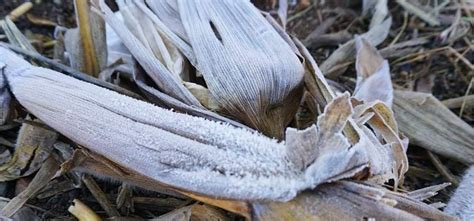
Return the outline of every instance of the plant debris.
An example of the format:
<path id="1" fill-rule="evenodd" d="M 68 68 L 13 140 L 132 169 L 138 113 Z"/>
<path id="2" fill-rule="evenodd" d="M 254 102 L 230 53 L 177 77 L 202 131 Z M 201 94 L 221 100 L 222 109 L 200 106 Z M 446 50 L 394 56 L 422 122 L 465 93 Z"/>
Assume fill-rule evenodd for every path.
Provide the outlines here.
<path id="1" fill-rule="evenodd" d="M 474 5 L 467 1 L 386 0 L 338 1 L 294 0 L 137 0 L 14 1 L 6 0 L 0 7 L 0 215 L 2 220 L 360 220 L 470 220 L 473 213 L 469 187 L 472 183 L 473 139 L 473 71 L 472 30 Z"/>

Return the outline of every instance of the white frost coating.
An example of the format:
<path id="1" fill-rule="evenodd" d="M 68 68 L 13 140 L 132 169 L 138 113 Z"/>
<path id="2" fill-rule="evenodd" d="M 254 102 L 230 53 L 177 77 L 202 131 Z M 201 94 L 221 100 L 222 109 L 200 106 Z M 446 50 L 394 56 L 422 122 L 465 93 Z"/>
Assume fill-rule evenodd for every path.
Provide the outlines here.
<path id="1" fill-rule="evenodd" d="M 0 63 L 0 125 L 3 125 L 5 122 L 7 118 L 7 116 L 9 112 L 10 101 L 11 99 L 10 94 L 7 88 L 7 84 L 6 80 L 3 75 L 2 71 L 4 67 L 4 63 Z"/>
<path id="2" fill-rule="evenodd" d="M 466 172 L 464 176 L 462 181 L 452 197 L 444 210 L 446 213 L 457 216 L 466 221 L 470 220 L 474 220 L 474 188 L 473 190 L 474 184 L 474 166 L 471 166 Z"/>
<path id="3" fill-rule="evenodd" d="M 189 42 L 186 32 L 181 21 L 178 9 L 177 0 L 146 0 L 147 5 L 151 8 L 156 16 L 173 32 L 178 36 L 184 40 L 184 41 Z"/>
<path id="4" fill-rule="evenodd" d="M 331 181 L 348 170 L 353 171 L 365 162 L 358 162 L 349 168 L 340 167 L 344 162 L 335 168 L 325 168 L 317 159 L 315 165 L 321 165 L 317 168 L 311 164 L 307 169 L 303 170 L 297 167 L 289 161 L 285 144 L 258 134 L 224 124 L 170 111 L 75 79 L 48 69 L 34 67 L 4 48 L 0 48 L 0 62 L 6 63 L 5 74 L 13 93 L 21 104 L 44 122 L 77 143 L 105 156 L 115 162 L 165 184 L 201 194 L 224 198 L 244 200 L 289 200 L 302 190 L 313 187 L 322 182 Z M 335 159 L 321 153 L 319 159 Z M 348 154 L 350 162 L 354 154 Z M 336 147 L 336 154 L 342 155 Z"/>

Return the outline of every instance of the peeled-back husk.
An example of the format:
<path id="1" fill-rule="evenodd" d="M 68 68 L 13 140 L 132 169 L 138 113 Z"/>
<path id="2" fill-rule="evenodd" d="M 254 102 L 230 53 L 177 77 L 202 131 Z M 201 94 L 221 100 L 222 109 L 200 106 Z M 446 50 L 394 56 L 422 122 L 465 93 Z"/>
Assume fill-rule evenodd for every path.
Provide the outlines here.
<path id="1" fill-rule="evenodd" d="M 147 1 L 154 13 L 139 2 L 136 3 L 161 29 L 175 45 L 183 51 L 189 48 L 193 51 L 183 52 L 204 77 L 210 92 L 221 107 L 226 110 L 226 113 L 269 136 L 282 138 L 284 129 L 293 118 L 302 95 L 303 89 L 302 81 L 304 72 L 303 65 L 291 47 L 279 34 L 275 29 L 249 1 L 233 1 L 229 0 L 219 1 L 182 1 L 172 2 L 166 1 Z M 184 43 L 188 47 L 181 47 Z"/>

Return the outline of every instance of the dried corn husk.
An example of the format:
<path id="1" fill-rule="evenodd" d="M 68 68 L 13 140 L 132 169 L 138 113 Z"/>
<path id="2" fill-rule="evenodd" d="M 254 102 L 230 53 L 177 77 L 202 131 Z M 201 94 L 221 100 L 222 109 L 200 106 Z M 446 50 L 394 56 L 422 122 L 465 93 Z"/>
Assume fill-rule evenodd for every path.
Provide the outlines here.
<path id="1" fill-rule="evenodd" d="M 174 2 L 166 1 L 147 1 L 154 13 L 139 1 L 135 3 L 157 26 L 183 53 L 204 77 L 209 90 L 219 105 L 226 113 L 269 136 L 282 138 L 285 126 L 293 119 L 302 95 L 302 80 L 304 71 L 301 62 L 291 47 L 251 3 L 247 1 L 180 1 Z"/>
<path id="2" fill-rule="evenodd" d="M 379 142 L 386 143 L 385 146 L 391 149 L 389 152 L 393 153 L 394 164 L 400 178 L 408 169 L 408 160 L 406 154 L 407 144 L 399 135 L 397 122 L 395 120 L 393 112 L 390 108 L 393 101 L 393 92 L 388 61 L 384 60 L 375 47 L 362 37 L 356 36 L 355 40 L 356 48 L 356 60 L 357 82 L 354 97 L 365 102 L 355 107 L 355 116 L 359 119 L 359 123 L 365 124 L 366 123 L 374 130 L 377 135 L 385 140 Z M 379 138 L 372 137 L 376 140 Z"/>
<path id="3" fill-rule="evenodd" d="M 173 44 L 160 33 L 151 19 L 150 19 L 131 1 L 118 1 L 121 15 L 123 16 L 124 23 L 127 27 L 144 45 L 146 49 L 150 50 L 157 59 L 173 74 L 179 78 L 184 79 L 189 78 L 186 67 L 186 62 L 184 57 Z"/>
<path id="4" fill-rule="evenodd" d="M 250 200 L 264 199 L 289 200 L 302 190 L 312 188 L 321 183 L 351 177 L 366 168 L 368 164 L 366 149 L 367 141 L 363 140 L 351 147 L 341 132 L 343 126 L 351 114 L 352 109 L 348 94 L 341 95 L 327 105 L 324 114 L 319 117 L 318 125 L 301 132 L 290 130 L 288 144 L 280 143 L 264 136 L 231 126 L 166 110 L 72 78 L 44 68 L 35 68 L 7 50 L 2 48 L 0 52 L 0 62 L 6 63 L 5 74 L 13 93 L 20 103 L 47 124 L 76 142 L 89 148 L 124 166 L 167 185 L 193 192 L 217 197 Z M 311 140 L 318 140 L 312 148 L 301 149 L 296 147 L 299 134 L 311 134 Z"/>
<path id="5" fill-rule="evenodd" d="M 192 105 L 196 107 L 202 107 L 197 99 L 182 85 L 181 80 L 176 74 L 174 74 L 164 65 L 160 61 L 146 43 L 150 41 L 154 42 L 154 39 L 147 40 L 144 36 L 144 31 L 142 30 L 140 25 L 134 24 L 128 25 L 136 29 L 135 32 L 129 29 L 127 25 L 117 17 L 105 3 L 104 1 L 100 1 L 100 8 L 103 14 L 104 21 L 113 28 L 115 32 L 121 39 L 123 43 L 137 60 L 143 68 L 161 90 L 167 94 L 189 105 Z M 158 38 L 156 31 L 149 37 Z M 132 21 L 136 21 L 136 19 L 132 19 Z M 150 22 L 145 23 L 150 25 Z M 135 2 L 130 2 L 131 4 Z"/>
<path id="6" fill-rule="evenodd" d="M 377 102 L 371 102 L 363 103 L 354 101 L 354 115 L 348 121 L 344 128 L 344 135 L 353 143 L 364 143 L 366 150 L 371 153 L 369 159 L 371 166 L 369 172 L 372 180 L 381 183 L 393 178 L 397 186 L 398 181 L 403 179 L 403 174 L 408 170 L 408 164 L 406 154 L 406 145 L 398 136 L 398 128 L 395 122 L 393 114 L 389 107 L 385 103 Z M 305 84 L 311 97 L 320 107 L 324 107 L 327 103 L 332 101 L 336 95 L 329 86 L 327 82 L 324 78 L 316 63 L 302 43 L 296 40 L 294 41 L 301 52 L 302 56 L 306 59 L 307 71 L 305 75 Z M 378 135 L 382 135 L 383 139 L 376 138 L 374 132 Z M 369 129 L 366 124 L 370 125 L 374 131 Z M 372 84 L 364 84 L 367 86 L 375 86 Z M 366 82 L 362 80 L 359 82 Z"/>

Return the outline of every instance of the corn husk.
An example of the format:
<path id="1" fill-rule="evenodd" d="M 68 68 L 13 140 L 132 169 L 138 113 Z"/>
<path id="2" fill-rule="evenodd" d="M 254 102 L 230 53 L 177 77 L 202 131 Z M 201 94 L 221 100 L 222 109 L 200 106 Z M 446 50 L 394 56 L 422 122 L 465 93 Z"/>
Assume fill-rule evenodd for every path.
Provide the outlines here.
<path id="1" fill-rule="evenodd" d="M 395 186 L 397 186 L 399 181 L 403 180 L 403 176 L 408 168 L 407 158 L 405 153 L 407 144 L 402 138 L 398 136 L 398 128 L 393 113 L 387 104 L 377 101 L 360 102 L 353 98 L 354 113 L 348 121 L 343 130 L 344 134 L 351 143 L 364 143 L 366 150 L 371 153 L 368 158 L 371 165 L 369 172 L 373 182 L 383 183 L 390 179 L 395 180 Z M 305 75 L 305 85 L 308 90 L 310 99 L 313 99 L 315 104 L 323 107 L 333 100 L 336 95 L 332 90 L 327 82 L 318 66 L 307 50 L 300 41 L 295 40 L 295 42 L 307 62 L 307 71 Z M 364 86 L 371 87 L 375 86 L 369 83 Z M 374 133 L 382 137 L 382 139 L 376 137 Z M 362 91 L 371 90 L 368 87 Z M 384 71 L 383 75 L 389 74 Z M 368 128 L 369 124 L 373 131 Z M 359 82 L 366 82 L 364 79 Z"/>
<path id="2" fill-rule="evenodd" d="M 136 23 L 130 24 L 128 26 L 114 14 L 104 1 L 100 1 L 100 9 L 102 11 L 104 20 L 113 28 L 115 32 L 121 39 L 123 43 L 157 86 L 164 92 L 170 96 L 186 104 L 198 107 L 202 107 L 198 100 L 184 87 L 179 77 L 171 71 L 158 59 L 154 53 L 166 49 L 158 48 L 154 51 L 149 48 L 147 43 L 155 41 L 159 37 L 154 29 L 148 30 L 153 34 L 149 37 L 154 39 L 146 39 L 144 32 L 140 24 L 137 25 L 136 18 L 132 17 L 130 19 Z M 131 6 L 127 5 L 127 9 L 133 6 L 133 2 L 130 2 Z M 133 27 L 134 29 L 130 31 L 129 26 Z M 149 21 L 145 24 L 152 25 Z M 133 14 L 129 16 L 138 16 Z"/>
<path id="3" fill-rule="evenodd" d="M 141 1 L 134 2 L 141 10 L 141 14 L 147 15 L 155 24 L 189 60 L 203 76 L 210 92 L 221 108 L 229 115 L 260 131 L 269 136 L 282 138 L 284 129 L 293 118 L 302 95 L 303 66 L 292 48 L 279 33 L 250 2 L 244 1 L 146 1 L 150 5 L 151 11 Z"/>
<path id="4" fill-rule="evenodd" d="M 403 174 L 408 171 L 408 160 L 405 153 L 409 142 L 399 135 L 399 131 L 398 126 L 391 108 L 393 100 L 393 92 L 388 61 L 384 60 L 375 47 L 362 37 L 356 36 L 355 40 L 356 48 L 356 60 L 357 82 L 354 94 L 354 98 L 364 101 L 364 104 L 358 105 L 355 112 L 359 119 L 364 119 L 363 115 L 368 116 L 369 113 L 373 114 L 367 122 L 377 135 L 385 140 L 386 145 L 392 149 L 393 157 L 396 163 L 394 169 L 400 180 Z"/>
<path id="5" fill-rule="evenodd" d="M 319 117 L 318 124 L 304 131 L 289 130 L 286 144 L 246 130 L 228 125 L 166 110 L 72 78 L 47 69 L 34 67 L 5 49 L 1 49 L 0 62 L 6 63 L 5 74 L 13 93 L 21 104 L 48 125 L 74 141 L 102 155 L 123 166 L 167 185 L 204 195 L 226 198 L 249 200 L 269 199 L 278 200 L 288 200 L 304 189 L 313 188 L 319 184 L 353 176 L 368 167 L 367 146 L 371 143 L 364 137 L 356 144 L 352 146 L 340 132 L 352 113 L 350 98 L 347 93 L 337 97 L 326 106 L 324 114 Z M 305 141 L 300 138 L 308 136 L 312 139 Z M 383 174 L 390 171 L 378 171 Z"/>

